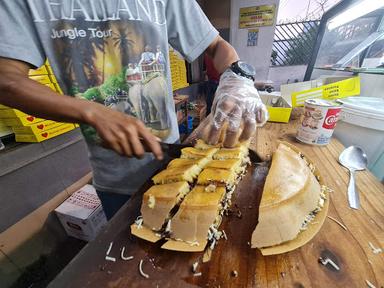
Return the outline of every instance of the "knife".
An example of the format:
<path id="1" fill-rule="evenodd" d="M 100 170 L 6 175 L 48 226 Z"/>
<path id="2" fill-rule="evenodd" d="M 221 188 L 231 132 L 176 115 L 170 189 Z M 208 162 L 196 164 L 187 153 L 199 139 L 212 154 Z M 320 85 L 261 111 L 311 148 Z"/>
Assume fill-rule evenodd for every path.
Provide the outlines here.
<path id="1" fill-rule="evenodd" d="M 193 145 L 191 144 L 182 144 L 174 143 L 172 144 L 163 142 L 159 142 L 161 148 L 164 154 L 165 154 L 172 158 L 180 158 L 182 149 L 188 147 L 193 147 Z M 151 152 L 151 150 L 143 139 L 140 139 L 140 140 L 143 145 L 146 152 Z"/>
<path id="2" fill-rule="evenodd" d="M 193 147 L 193 145 L 191 144 L 183 144 L 173 143 L 173 144 L 161 142 L 159 143 L 164 154 L 166 154 L 172 158 L 180 158 L 182 149 L 188 147 Z"/>

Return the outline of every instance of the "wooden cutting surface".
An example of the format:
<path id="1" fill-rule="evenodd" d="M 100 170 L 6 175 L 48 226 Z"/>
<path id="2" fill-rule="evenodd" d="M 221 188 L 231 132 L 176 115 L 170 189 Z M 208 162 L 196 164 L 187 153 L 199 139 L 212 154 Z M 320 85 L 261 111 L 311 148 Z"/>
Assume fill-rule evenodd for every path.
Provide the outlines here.
<path id="1" fill-rule="evenodd" d="M 375 247 L 384 249 L 384 187 L 369 171 L 357 172 L 356 179 L 357 187 L 360 193 L 361 210 L 353 210 L 348 207 L 346 194 L 348 181 L 348 172 L 338 164 L 337 159 L 344 147 L 334 138 L 328 146 L 322 147 L 299 144 L 294 139 L 297 121 L 286 124 L 269 123 L 259 130 L 251 145 L 263 159 L 268 159 L 276 148 L 279 140 L 287 141 L 297 146 L 314 162 L 321 172 L 325 183 L 335 191 L 330 194 L 329 215 L 345 225 L 347 231 L 328 217 L 320 231 L 307 245 L 286 254 L 265 257 L 256 249 L 251 249 L 249 245 L 250 238 L 257 221 L 257 204 L 260 199 L 266 169 L 260 166 L 257 170 L 253 167 L 242 181 L 236 193 L 231 215 L 225 218 L 220 228 L 225 230 L 228 237 L 227 241 L 221 240 L 213 252 L 211 262 L 201 263 L 202 253 L 185 253 L 173 252 L 160 249 L 160 244 L 151 244 L 131 236 L 129 226 L 139 213 L 142 195 L 147 186 L 133 196 L 131 201 L 125 205 L 96 240 L 86 246 L 50 285 L 50 287 L 369 287 L 367 281 L 377 287 L 384 287 L 384 253 L 374 253 L 369 243 Z M 113 246 L 110 256 L 116 257 L 116 262 L 105 261 L 105 254 L 111 241 Z M 331 264 L 323 265 L 319 263 L 319 257 L 328 258 L 336 264 L 339 270 L 335 269 Z M 194 277 L 191 268 L 195 261 L 199 261 L 198 272 L 202 272 L 202 276 Z M 134 260 L 126 261 L 120 260 L 120 250 L 125 246 L 125 256 L 134 256 Z M 139 261 L 143 260 L 143 271 L 149 275 L 148 280 L 139 274 Z M 232 271 L 236 271 L 238 276 L 234 277 Z"/>

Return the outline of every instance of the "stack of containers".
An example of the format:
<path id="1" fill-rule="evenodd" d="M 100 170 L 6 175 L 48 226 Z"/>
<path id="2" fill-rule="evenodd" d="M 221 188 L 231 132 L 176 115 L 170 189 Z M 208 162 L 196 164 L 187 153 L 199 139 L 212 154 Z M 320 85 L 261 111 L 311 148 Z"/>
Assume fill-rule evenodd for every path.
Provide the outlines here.
<path id="1" fill-rule="evenodd" d="M 185 61 L 178 56 L 176 52 L 171 48 L 170 49 L 169 55 L 170 63 L 171 75 L 173 91 L 189 86 L 187 79 L 187 72 L 186 68 Z"/>
<path id="2" fill-rule="evenodd" d="M 0 119 L 0 137 L 3 137 L 13 134 L 13 130 L 8 126 L 2 122 L 2 119 Z"/>
<path id="3" fill-rule="evenodd" d="M 11 129 L 15 135 L 16 142 L 40 142 L 61 135 L 74 129 L 78 126 L 76 125 L 68 123 L 54 122 L 56 121 L 42 119 L 25 113 L 16 109 L 13 109 L 3 105 L 0 105 L 0 131 L 0 137 L 1 135 L 1 125 L 8 126 L 8 131 Z M 53 90 L 62 93 L 60 88 L 48 62 L 38 69 L 34 70 L 30 70 L 29 75 L 30 79 L 34 80 L 49 87 Z"/>

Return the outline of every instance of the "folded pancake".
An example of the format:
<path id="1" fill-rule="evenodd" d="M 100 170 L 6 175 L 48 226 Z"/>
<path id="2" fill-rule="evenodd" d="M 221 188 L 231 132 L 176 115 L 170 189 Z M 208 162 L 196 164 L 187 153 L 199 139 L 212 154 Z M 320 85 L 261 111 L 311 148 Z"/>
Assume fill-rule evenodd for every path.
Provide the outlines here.
<path id="1" fill-rule="evenodd" d="M 213 148 L 223 148 L 223 142 L 220 142 L 215 145 L 211 145 L 206 143 L 204 140 L 200 139 L 198 139 L 194 147 L 198 149 L 202 149 L 203 150 Z M 246 140 L 236 144 L 233 148 L 237 148 L 248 149 L 248 148 L 250 144 L 250 140 Z"/>
<path id="2" fill-rule="evenodd" d="M 199 174 L 201 170 L 201 169 L 198 165 L 194 164 L 185 166 L 178 167 L 174 167 L 168 168 L 155 175 L 152 179 L 155 185 L 156 184 L 163 184 L 175 182 L 186 181 L 190 183 L 192 183 L 194 180 Z"/>
<path id="3" fill-rule="evenodd" d="M 245 167 L 242 166 L 242 161 L 239 159 L 229 159 L 227 160 L 210 160 L 205 167 L 205 168 L 209 168 L 224 169 L 229 170 L 237 174 L 239 174 L 243 172 L 245 168 Z"/>
<path id="4" fill-rule="evenodd" d="M 210 160 L 210 158 L 206 157 L 200 157 L 202 158 L 193 159 L 181 158 L 177 158 L 173 160 L 169 163 L 167 167 L 170 168 L 186 166 L 195 164 L 199 166 L 200 168 L 204 168 L 206 165 Z"/>
<path id="5" fill-rule="evenodd" d="M 196 186 L 192 190 L 184 199 L 178 211 L 172 219 L 171 222 L 171 237 L 174 239 L 192 243 L 194 242 L 205 243 L 207 239 L 209 227 L 215 222 L 221 208 L 220 204 L 224 197 L 226 191 L 224 187 L 217 187 L 213 190 L 207 190 L 205 186 Z"/>
<path id="6" fill-rule="evenodd" d="M 237 176 L 235 172 L 230 170 L 213 168 L 205 168 L 200 174 L 198 177 L 197 184 L 200 185 L 208 185 L 212 184 L 218 186 L 231 186 L 235 185 Z"/>
<path id="7" fill-rule="evenodd" d="M 184 181 L 178 182 L 153 186 L 144 193 L 142 203 L 141 209 L 141 213 L 143 218 L 143 225 L 148 228 L 155 231 L 159 231 L 162 227 L 165 222 L 171 217 L 170 213 L 173 208 L 178 205 L 185 196 L 190 190 L 188 182 Z"/>
<path id="8" fill-rule="evenodd" d="M 194 148 L 195 147 L 186 147 L 181 150 L 182 154 L 181 153 L 181 158 L 196 159 L 203 157 L 213 158 L 212 157 L 212 155 L 218 151 L 218 148 L 211 148 L 203 150 Z"/>
<path id="9" fill-rule="evenodd" d="M 303 224 L 309 215 L 318 209 L 321 202 L 322 196 L 321 186 L 312 172 L 307 163 L 299 154 L 286 145 L 280 144 L 273 156 L 272 162 L 269 173 L 267 176 L 259 209 L 259 221 L 252 235 L 252 247 L 256 247 L 260 248 L 274 246 L 295 239 L 303 228 Z"/>
<path id="10" fill-rule="evenodd" d="M 222 143 L 219 143 L 215 145 L 211 145 L 204 142 L 204 140 L 200 139 L 199 138 L 196 142 L 195 146 L 194 147 L 198 149 L 204 150 L 214 148 L 220 148 L 222 147 Z"/>
<path id="11" fill-rule="evenodd" d="M 213 155 L 213 159 L 219 160 L 234 159 L 245 159 L 248 155 L 248 149 L 246 149 L 243 147 L 238 147 L 236 148 L 222 148 Z"/>

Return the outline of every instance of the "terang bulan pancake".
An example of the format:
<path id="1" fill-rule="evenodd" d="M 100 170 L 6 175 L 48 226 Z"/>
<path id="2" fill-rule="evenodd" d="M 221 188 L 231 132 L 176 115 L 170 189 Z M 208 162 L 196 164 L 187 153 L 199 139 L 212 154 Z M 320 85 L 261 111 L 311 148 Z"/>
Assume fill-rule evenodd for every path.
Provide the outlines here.
<path id="1" fill-rule="evenodd" d="M 148 228 L 155 231 L 159 231 L 168 218 L 172 216 L 170 213 L 173 208 L 181 202 L 181 201 L 190 190 L 188 182 L 182 181 L 183 182 L 178 182 L 160 185 L 154 185 L 144 193 L 142 203 L 141 210 L 141 214 L 143 218 L 143 225 Z"/>
<path id="2" fill-rule="evenodd" d="M 267 176 L 259 209 L 259 221 L 252 235 L 252 247 L 262 248 L 275 246 L 283 243 L 287 243 L 297 237 L 301 231 L 305 230 L 308 224 L 321 209 L 324 204 L 325 198 L 323 189 L 310 166 L 303 156 L 285 144 L 281 143 L 278 147 L 273 156 L 270 170 Z"/>

